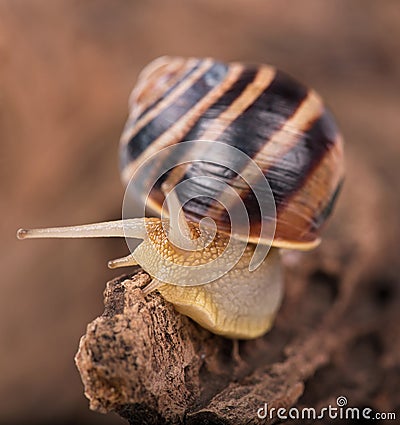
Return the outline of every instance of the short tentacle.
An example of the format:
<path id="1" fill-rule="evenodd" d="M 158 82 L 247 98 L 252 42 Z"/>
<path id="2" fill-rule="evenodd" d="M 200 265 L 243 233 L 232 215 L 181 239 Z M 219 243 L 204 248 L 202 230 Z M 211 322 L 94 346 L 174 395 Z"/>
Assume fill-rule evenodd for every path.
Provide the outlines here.
<path id="1" fill-rule="evenodd" d="M 133 255 L 134 254 L 128 254 L 130 255 L 124 257 L 108 261 L 108 268 L 113 269 L 121 267 L 126 267 L 138 265 L 138 264 Z"/>

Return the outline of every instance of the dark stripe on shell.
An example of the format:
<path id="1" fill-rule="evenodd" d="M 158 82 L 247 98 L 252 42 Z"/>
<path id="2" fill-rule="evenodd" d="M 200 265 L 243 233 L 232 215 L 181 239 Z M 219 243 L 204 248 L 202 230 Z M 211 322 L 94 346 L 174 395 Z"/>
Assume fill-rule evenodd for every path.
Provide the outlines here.
<path id="1" fill-rule="evenodd" d="M 121 159 L 121 168 L 123 169 L 133 158 L 137 158 L 150 144 L 165 132 L 211 90 L 216 86 L 222 82 L 228 70 L 228 65 L 216 61 L 208 70 L 170 105 L 163 110 L 137 133 L 131 139 L 127 144 L 125 148 L 122 146 Z"/>
<path id="2" fill-rule="evenodd" d="M 164 99 L 171 93 L 180 85 L 181 85 L 183 81 L 190 77 L 199 67 L 202 62 L 198 61 L 195 65 L 184 73 L 184 75 L 180 78 L 170 87 L 158 98 L 151 104 L 138 116 L 137 121 L 144 117 L 147 113 L 155 107 Z"/>
<path id="3" fill-rule="evenodd" d="M 316 119 L 309 130 L 299 136 L 297 143 L 282 157 L 273 159 L 274 163 L 264 173 L 272 191 L 274 197 L 277 215 L 276 219 L 279 224 L 280 221 L 280 212 L 289 205 L 293 196 L 302 189 L 309 177 L 319 165 L 323 158 L 334 144 L 337 137 L 337 130 L 332 115 L 325 109 L 323 114 Z M 246 193 L 242 199 L 245 204 L 249 214 L 249 219 L 251 223 L 258 223 L 260 216 L 260 212 L 257 200 L 252 191 Z M 251 234 L 258 234 L 258 226 L 252 225 Z M 307 197 L 316 196 L 312 194 L 305 194 L 303 202 L 307 202 Z M 313 217 L 310 215 L 309 220 L 311 225 Z M 290 228 L 290 222 L 285 225 Z"/>
<path id="4" fill-rule="evenodd" d="M 250 157 L 254 157 L 268 142 L 275 132 L 280 130 L 285 123 L 297 110 L 307 96 L 308 89 L 281 71 L 277 71 L 274 80 L 263 92 L 252 105 L 247 108 L 217 139 L 241 150 Z M 182 180 L 201 175 L 213 176 L 208 170 L 211 164 L 201 166 L 197 163 L 190 166 Z M 226 183 L 230 184 L 236 173 L 220 165 L 220 176 Z M 255 207 L 257 207 L 259 220 L 260 215 L 257 201 L 251 192 L 246 192 L 247 196 L 254 198 L 249 211 L 256 213 Z M 185 210 L 190 211 L 192 207 L 198 211 L 198 201 L 194 200 L 187 204 Z M 204 205 L 203 210 L 212 208 L 212 198 Z M 226 212 L 221 216 L 222 222 L 228 217 Z M 216 188 L 213 198 L 218 198 L 218 189 Z M 209 158 L 212 159 L 212 151 Z"/>
<path id="5" fill-rule="evenodd" d="M 198 140 L 207 129 L 218 117 L 222 113 L 231 106 L 231 105 L 255 79 L 259 70 L 255 68 L 248 68 L 243 70 L 240 76 L 230 89 L 228 90 L 212 104 L 209 107 L 198 119 L 189 131 L 178 142 L 187 141 L 191 141 Z M 219 166 L 220 177 L 225 175 L 227 180 L 229 180 L 231 171 L 221 166 Z M 169 173 L 167 173 L 156 183 L 155 188 L 159 188 L 164 181 L 168 178 Z M 200 162 L 197 162 L 189 166 L 190 168 L 199 166 Z M 194 173 L 195 176 L 205 175 L 202 170 L 200 173 Z M 182 155 L 186 154 L 186 149 L 182 150 Z M 187 175 L 181 180 L 186 180 Z M 222 168 L 226 169 L 222 172 Z"/>
<path id="6" fill-rule="evenodd" d="M 296 111 L 308 94 L 308 89 L 281 71 L 277 71 L 273 81 L 261 94 L 254 103 L 247 108 L 241 115 L 228 126 L 223 133 L 216 138 L 217 141 L 224 142 L 241 150 L 251 157 L 258 153 L 264 146 L 275 132 L 279 130 L 284 124 Z M 196 140 L 205 130 L 212 120 L 216 119 L 243 91 L 253 81 L 257 74 L 258 68 L 247 68 L 231 89 L 229 90 L 200 117 L 196 125 L 188 133 L 182 140 Z"/>
<path id="7" fill-rule="evenodd" d="M 320 213 L 312 219 L 311 231 L 315 232 L 326 220 L 331 214 L 333 210 L 335 203 L 343 185 L 344 179 L 343 177 L 339 182 L 330 199 L 327 203 L 326 205 Z"/>
<path id="8" fill-rule="evenodd" d="M 319 164 L 322 158 L 334 143 L 337 137 L 337 130 L 331 115 L 326 109 L 322 115 L 315 120 L 310 129 L 301 135 L 296 144 L 283 157 L 275 159 L 275 163 L 266 170 L 265 174 L 274 195 L 277 211 L 284 207 L 290 197 L 302 187 L 306 181 L 308 177 Z M 243 201 L 247 202 L 246 197 Z"/>
<path id="9" fill-rule="evenodd" d="M 273 81 L 263 92 L 252 105 L 247 108 L 225 131 L 217 140 L 225 142 L 241 150 L 251 157 L 257 154 L 264 146 L 275 132 L 277 132 L 296 111 L 308 94 L 308 89 L 303 85 L 293 79 L 282 71 L 277 71 Z"/>
<path id="10" fill-rule="evenodd" d="M 187 134 L 183 137 L 181 141 L 198 140 L 205 131 L 206 131 L 208 126 L 214 123 L 216 119 L 218 119 L 219 115 L 229 108 L 232 104 L 254 80 L 258 72 L 258 68 L 247 68 L 242 71 L 240 76 L 230 89 L 225 92 L 217 101 L 210 105 L 208 109 L 199 117 L 196 123 Z"/>

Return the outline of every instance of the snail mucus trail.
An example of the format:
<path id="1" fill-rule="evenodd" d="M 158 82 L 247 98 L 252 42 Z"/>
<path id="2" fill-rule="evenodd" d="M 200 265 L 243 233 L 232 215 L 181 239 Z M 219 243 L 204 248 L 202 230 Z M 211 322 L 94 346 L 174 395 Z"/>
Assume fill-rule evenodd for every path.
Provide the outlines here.
<path id="1" fill-rule="evenodd" d="M 145 295 L 156 289 L 181 312 L 211 331 L 232 338 L 256 338 L 270 329 L 282 299 L 283 285 L 279 248 L 307 250 L 318 245 L 321 227 L 331 212 L 343 180 L 343 141 L 334 120 L 317 93 L 281 71 L 267 65 L 247 65 L 237 62 L 227 64 L 211 59 L 161 57 L 149 64 L 142 72 L 130 99 L 130 114 L 120 142 L 121 176 L 126 185 L 141 164 L 162 149 L 190 140 L 217 141 L 243 151 L 256 163 L 269 183 L 276 206 L 276 227 L 271 249 L 262 264 L 253 271 L 249 271 L 249 263 L 254 253 L 262 221 L 255 197 L 248 188 L 238 185 L 228 167 L 216 167 L 210 164 L 217 153 L 212 147 L 199 153 L 201 161 L 172 169 L 154 187 L 149 196 L 149 205 L 156 216 L 161 217 L 165 196 L 170 219 L 140 218 L 78 226 L 18 231 L 18 238 L 65 237 L 121 237 L 138 238 L 143 240 L 129 256 L 109 262 L 110 268 L 138 264 L 154 278 L 144 290 Z M 250 227 L 249 235 L 234 234 L 238 241 L 249 239 L 237 264 L 226 273 L 207 283 L 191 286 L 198 272 L 195 266 L 207 264 L 227 252 L 228 218 L 215 205 L 222 194 L 219 186 L 190 184 L 192 177 L 216 175 L 234 188 L 246 206 Z M 182 208 L 178 197 L 171 188 L 184 181 L 188 182 L 184 199 L 189 199 Z M 214 233 L 198 223 L 207 216 L 215 225 Z M 206 202 L 192 195 L 201 193 L 212 200 Z M 233 154 L 229 159 L 234 170 L 237 160 Z M 234 238 L 232 246 L 232 256 L 236 247 Z"/>

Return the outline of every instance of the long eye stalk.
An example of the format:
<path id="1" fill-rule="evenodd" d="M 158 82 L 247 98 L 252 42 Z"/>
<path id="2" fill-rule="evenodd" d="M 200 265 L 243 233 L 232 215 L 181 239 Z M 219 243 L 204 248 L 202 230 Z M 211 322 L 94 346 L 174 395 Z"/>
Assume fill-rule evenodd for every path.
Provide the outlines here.
<path id="1" fill-rule="evenodd" d="M 141 218 L 131 219 L 114 221 L 90 224 L 74 226 L 34 229 L 19 229 L 17 232 L 18 239 L 43 238 L 78 238 L 101 237 L 126 237 L 143 239 L 146 235 L 145 223 L 145 219 Z"/>

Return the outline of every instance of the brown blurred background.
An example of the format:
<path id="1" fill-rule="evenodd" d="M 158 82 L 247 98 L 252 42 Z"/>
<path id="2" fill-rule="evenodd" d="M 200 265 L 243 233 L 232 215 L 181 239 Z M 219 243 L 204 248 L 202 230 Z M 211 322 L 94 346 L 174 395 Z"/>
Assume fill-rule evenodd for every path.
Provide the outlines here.
<path id="1" fill-rule="evenodd" d="M 126 118 L 128 97 L 140 70 L 151 60 L 160 55 L 211 56 L 224 60 L 240 60 L 273 64 L 316 88 L 334 111 L 346 139 L 347 180 L 336 214 L 327 233 L 327 239 L 337 230 L 343 241 L 354 232 L 361 239 L 372 232 L 375 236 L 364 242 L 385 255 L 380 266 L 385 279 L 398 284 L 398 242 L 400 131 L 400 3 L 395 0 L 338 0 L 330 2 L 315 0 L 292 1 L 220 0 L 163 1 L 89 0 L 0 0 L 0 200 L 1 216 L 0 349 L 0 423 L 82 423 L 119 424 L 122 419 L 90 412 L 73 359 L 87 323 L 102 312 L 102 293 L 106 281 L 120 273 L 106 269 L 106 260 L 127 254 L 124 240 L 61 240 L 18 242 L 15 237 L 16 228 L 74 224 L 120 218 L 124 191 L 119 179 L 117 155 L 118 140 Z M 368 214 L 374 215 L 362 228 L 357 225 Z"/>

